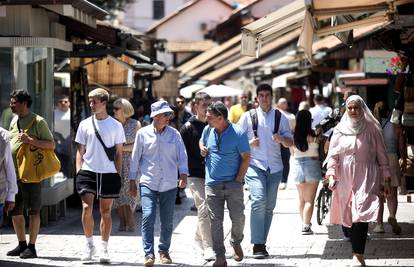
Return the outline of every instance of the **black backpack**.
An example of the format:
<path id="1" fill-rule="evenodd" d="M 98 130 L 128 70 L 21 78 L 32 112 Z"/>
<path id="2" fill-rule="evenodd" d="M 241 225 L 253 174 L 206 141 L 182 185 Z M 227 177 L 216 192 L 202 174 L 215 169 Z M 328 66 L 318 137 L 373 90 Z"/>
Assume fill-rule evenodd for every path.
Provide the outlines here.
<path id="1" fill-rule="evenodd" d="M 253 133 L 254 131 L 254 136 L 257 137 L 258 120 L 257 113 L 256 109 L 251 109 L 249 111 L 252 123 Z M 273 134 L 277 133 L 279 129 L 280 121 L 281 117 L 281 113 L 279 110 L 275 109 L 275 118 Z"/>

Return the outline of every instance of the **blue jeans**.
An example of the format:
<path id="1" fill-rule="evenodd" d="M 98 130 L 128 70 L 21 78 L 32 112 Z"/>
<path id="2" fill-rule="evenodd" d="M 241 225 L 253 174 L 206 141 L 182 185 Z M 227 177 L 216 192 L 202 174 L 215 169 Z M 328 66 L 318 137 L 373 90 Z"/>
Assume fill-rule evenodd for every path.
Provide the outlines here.
<path id="1" fill-rule="evenodd" d="M 0 222 L 2 220 L 3 212 L 4 204 L 0 203 Z"/>
<path id="2" fill-rule="evenodd" d="M 175 206 L 175 201 L 177 189 L 176 187 L 168 191 L 162 192 L 154 191 L 145 186 L 140 185 L 140 189 L 142 210 L 142 239 L 145 256 L 154 255 L 154 226 L 156 217 L 157 203 L 159 201 L 160 218 L 161 226 L 161 230 L 159 242 L 159 251 L 168 252 L 170 247 L 173 228 L 173 214 Z"/>
<path id="3" fill-rule="evenodd" d="M 251 244 L 266 244 L 267 238 L 271 224 L 273 215 L 273 211 L 276 205 L 278 187 L 283 175 L 283 171 L 282 170 L 276 173 L 270 173 L 269 169 L 265 171 L 252 165 L 248 169 L 246 175 L 245 180 L 249 187 L 251 198 L 251 214 L 250 218 L 251 236 Z"/>

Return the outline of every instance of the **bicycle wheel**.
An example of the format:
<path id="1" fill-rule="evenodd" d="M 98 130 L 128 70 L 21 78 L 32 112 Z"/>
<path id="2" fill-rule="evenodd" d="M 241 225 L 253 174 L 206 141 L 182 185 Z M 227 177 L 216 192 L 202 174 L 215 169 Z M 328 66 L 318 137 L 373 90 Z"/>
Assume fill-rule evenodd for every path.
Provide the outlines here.
<path id="1" fill-rule="evenodd" d="M 322 225 L 323 218 L 324 216 L 324 211 L 323 213 L 325 199 L 324 197 L 324 193 L 325 189 L 322 187 L 319 192 L 317 199 L 317 223 L 320 225 Z"/>

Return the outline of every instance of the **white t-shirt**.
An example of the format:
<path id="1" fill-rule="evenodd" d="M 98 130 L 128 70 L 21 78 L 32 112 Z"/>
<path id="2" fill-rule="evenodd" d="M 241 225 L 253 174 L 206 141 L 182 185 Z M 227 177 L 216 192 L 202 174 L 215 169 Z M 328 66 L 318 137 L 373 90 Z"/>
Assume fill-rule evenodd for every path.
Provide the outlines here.
<path id="1" fill-rule="evenodd" d="M 77 132 L 75 140 L 78 143 L 86 146 L 86 150 L 83 156 L 83 163 L 81 167 L 82 170 L 86 170 L 98 173 L 117 173 L 114 162 L 109 160 L 102 145 L 96 136 L 92 122 L 92 116 L 80 122 Z M 96 127 L 103 141 L 108 148 L 117 144 L 121 144 L 125 143 L 125 136 L 122 124 L 110 116 L 103 120 L 98 120 L 95 118 Z"/>
<path id="2" fill-rule="evenodd" d="M 70 121 L 70 109 L 67 111 L 66 112 L 56 109 L 54 112 L 54 128 L 55 132 L 61 133 L 64 139 L 68 138 L 70 134 L 70 126 L 71 128 Z"/>
<path id="3" fill-rule="evenodd" d="M 330 114 L 331 114 L 332 110 L 330 107 L 323 105 L 315 105 L 314 107 L 310 108 L 309 112 L 310 111 L 311 112 L 313 121 L 312 122 L 312 128 L 314 128 L 325 118 Z"/>

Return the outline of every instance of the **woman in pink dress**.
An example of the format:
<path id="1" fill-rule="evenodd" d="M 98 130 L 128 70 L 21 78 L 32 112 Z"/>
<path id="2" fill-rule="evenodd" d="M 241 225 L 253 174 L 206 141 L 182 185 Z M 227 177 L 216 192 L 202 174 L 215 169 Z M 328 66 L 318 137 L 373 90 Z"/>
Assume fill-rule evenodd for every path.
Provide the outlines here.
<path id="1" fill-rule="evenodd" d="M 333 193 L 331 212 L 331 223 L 351 228 L 351 239 L 354 263 L 358 266 L 365 266 L 364 253 L 368 227 L 368 223 L 376 221 L 379 207 L 380 178 L 384 178 L 384 194 L 388 195 L 390 190 L 390 169 L 380 126 L 360 96 L 354 95 L 346 99 L 346 111 L 340 122 L 335 128 L 331 141 L 327 158 L 327 171 L 326 176 L 329 180 L 329 185 Z"/>

